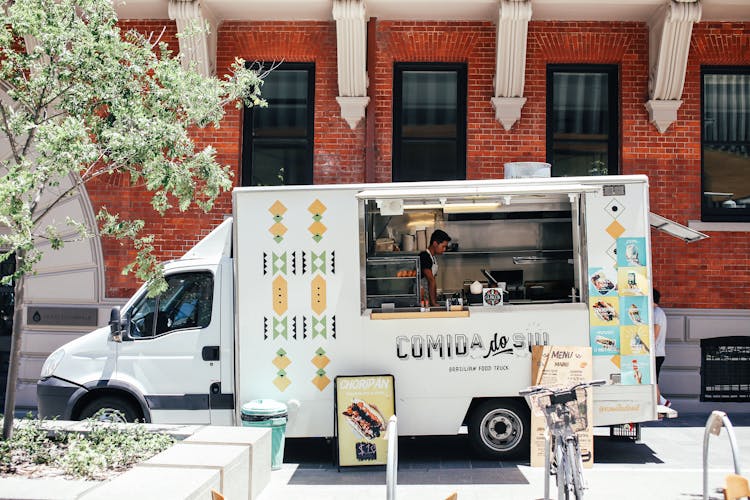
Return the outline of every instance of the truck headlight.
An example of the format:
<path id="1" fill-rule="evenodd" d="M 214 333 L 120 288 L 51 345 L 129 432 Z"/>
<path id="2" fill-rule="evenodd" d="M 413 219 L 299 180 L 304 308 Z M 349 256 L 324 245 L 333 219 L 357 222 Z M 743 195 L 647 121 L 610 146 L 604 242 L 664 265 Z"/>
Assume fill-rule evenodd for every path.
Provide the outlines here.
<path id="1" fill-rule="evenodd" d="M 45 379 L 51 377 L 58 366 L 62 360 L 65 356 L 65 352 L 62 348 L 55 351 L 48 357 L 44 363 L 41 371 L 40 378 Z"/>

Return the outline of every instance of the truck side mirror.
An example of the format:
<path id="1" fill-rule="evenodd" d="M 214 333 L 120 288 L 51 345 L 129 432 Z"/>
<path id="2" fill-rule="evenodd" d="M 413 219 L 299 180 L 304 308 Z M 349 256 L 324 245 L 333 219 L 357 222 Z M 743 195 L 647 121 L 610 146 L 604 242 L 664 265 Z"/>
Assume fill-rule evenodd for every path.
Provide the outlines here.
<path id="1" fill-rule="evenodd" d="M 110 314 L 109 324 L 110 328 L 110 335 L 113 341 L 118 342 L 122 342 L 122 336 L 121 334 L 123 327 L 121 319 L 120 306 L 116 306 L 111 309 Z"/>
<path id="2" fill-rule="evenodd" d="M 111 339 L 115 342 L 121 342 L 124 340 L 132 340 L 129 334 L 130 316 L 130 310 L 125 318 L 122 318 L 120 308 L 119 306 L 116 306 L 111 309 L 109 322 Z"/>

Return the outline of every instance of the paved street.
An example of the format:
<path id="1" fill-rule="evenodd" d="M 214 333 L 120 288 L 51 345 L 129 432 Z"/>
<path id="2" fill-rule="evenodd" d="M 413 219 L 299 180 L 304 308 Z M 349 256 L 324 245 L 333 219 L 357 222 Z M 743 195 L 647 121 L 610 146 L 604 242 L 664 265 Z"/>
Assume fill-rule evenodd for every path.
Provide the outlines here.
<path id="1" fill-rule="evenodd" d="M 676 419 L 650 423 L 644 426 L 640 443 L 597 435 L 595 439 L 595 466 L 584 473 L 589 486 L 585 498 L 598 499 L 702 499 L 703 484 L 702 449 L 706 414 L 682 416 Z M 456 491 L 459 499 L 537 499 L 543 497 L 543 469 L 529 467 L 528 462 L 498 462 L 478 460 L 472 457 L 466 436 L 444 437 L 401 438 L 400 444 L 397 499 L 428 499 L 441 500 Z M 357 468 L 338 471 L 332 464 L 333 450 L 330 444 L 321 439 L 288 440 L 283 468 L 272 473 L 272 483 L 261 496 L 261 500 L 291 499 L 364 500 L 386 498 L 385 467 Z M 722 429 L 720 437 L 711 436 L 709 442 L 709 494 L 711 498 L 723 498 L 715 490 L 722 486 L 727 473 L 733 472 L 732 454 L 726 430 Z M 750 454 L 750 414 L 730 415 L 740 452 L 746 459 L 744 474 L 748 474 L 747 458 Z"/>

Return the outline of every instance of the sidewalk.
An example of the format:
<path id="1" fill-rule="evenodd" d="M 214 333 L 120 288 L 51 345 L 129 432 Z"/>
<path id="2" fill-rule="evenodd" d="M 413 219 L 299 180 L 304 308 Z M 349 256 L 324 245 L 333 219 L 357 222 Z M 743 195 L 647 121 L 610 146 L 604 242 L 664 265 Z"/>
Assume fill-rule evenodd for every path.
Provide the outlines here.
<path id="1" fill-rule="evenodd" d="M 703 483 L 702 453 L 706 413 L 646 424 L 642 429 L 642 442 L 612 439 L 597 432 L 594 449 L 595 467 L 584 472 L 589 486 L 585 498 L 598 499 L 702 499 Z M 544 469 L 528 467 L 528 462 L 498 462 L 479 460 L 472 457 L 465 436 L 401 438 L 399 444 L 399 462 L 397 496 L 399 500 L 443 499 L 457 491 L 459 500 L 514 499 L 525 500 L 542 498 L 544 489 Z M 345 469 L 339 472 L 332 463 L 332 445 L 321 439 L 288 440 L 283 468 L 272 472 L 271 483 L 261 495 L 260 500 L 295 499 L 357 500 L 386 499 L 385 467 Z M 723 485 L 725 475 L 734 471 L 731 449 L 725 428 L 719 436 L 709 436 L 709 494 L 711 498 L 723 498 L 715 490 Z M 739 414 L 731 418 L 740 454 L 750 455 L 750 414 Z M 552 477 L 550 489 L 554 492 L 555 483 Z M 750 469 L 741 471 L 748 476 Z"/>

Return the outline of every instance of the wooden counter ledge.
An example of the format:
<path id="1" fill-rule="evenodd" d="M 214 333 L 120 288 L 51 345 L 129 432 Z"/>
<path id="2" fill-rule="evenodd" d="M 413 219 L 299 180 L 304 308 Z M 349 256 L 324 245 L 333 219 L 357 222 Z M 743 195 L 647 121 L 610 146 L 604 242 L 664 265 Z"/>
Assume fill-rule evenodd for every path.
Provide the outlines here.
<path id="1" fill-rule="evenodd" d="M 432 311 L 427 311 L 423 312 L 419 311 L 405 311 L 383 312 L 371 312 L 370 317 L 373 320 L 402 319 L 431 318 L 448 318 L 469 317 L 469 311 L 465 309 L 459 310 L 448 311 L 444 310 Z"/>

